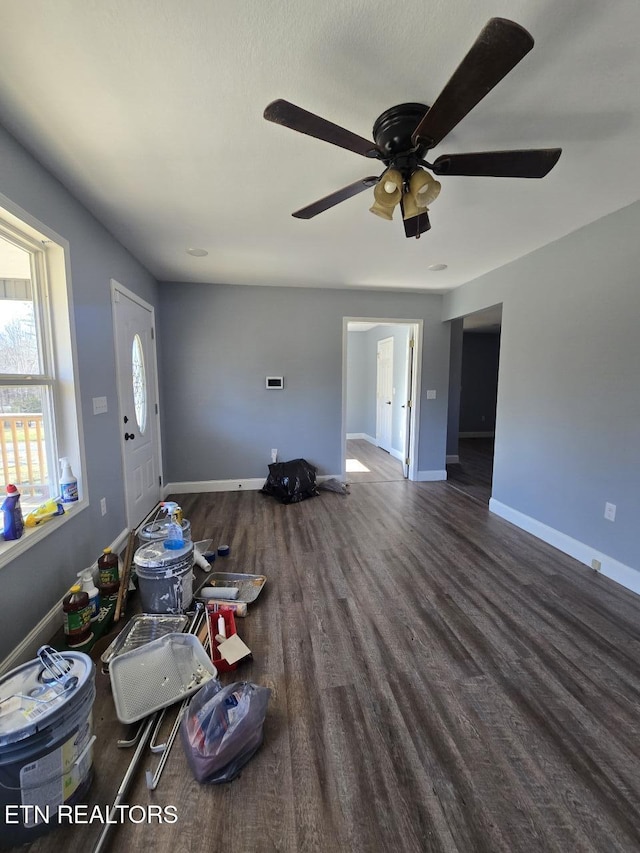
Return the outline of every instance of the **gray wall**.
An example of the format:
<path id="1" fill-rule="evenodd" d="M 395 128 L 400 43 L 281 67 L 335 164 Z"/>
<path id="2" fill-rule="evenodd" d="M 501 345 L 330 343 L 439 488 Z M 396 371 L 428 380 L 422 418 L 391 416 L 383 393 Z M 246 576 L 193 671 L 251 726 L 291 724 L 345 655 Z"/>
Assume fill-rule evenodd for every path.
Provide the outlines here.
<path id="1" fill-rule="evenodd" d="M 423 388 L 437 388 L 437 400 L 421 400 L 421 431 L 417 461 L 420 471 L 444 470 L 445 454 L 449 345 L 449 326 L 441 322 L 442 296 L 368 291 L 166 283 L 160 285 L 160 318 L 163 358 L 161 391 L 166 480 L 171 481 L 197 481 L 263 477 L 267 471 L 270 449 L 277 447 L 281 460 L 303 456 L 318 467 L 321 474 L 339 474 L 342 470 L 342 391 L 343 317 L 424 319 Z M 285 391 L 265 391 L 265 374 L 285 375 Z"/>
<path id="2" fill-rule="evenodd" d="M 375 405 L 375 378 L 374 367 L 371 363 L 366 333 L 358 331 L 349 331 L 347 345 L 347 390 L 346 413 L 346 433 L 362 433 L 375 437 L 376 418 Z"/>
<path id="3" fill-rule="evenodd" d="M 153 304 L 156 300 L 156 283 L 148 273 L 63 186 L 44 169 L 0 126 L 0 192 L 69 242 L 78 362 L 78 378 L 81 398 L 86 459 L 85 481 L 90 491 L 92 505 L 0 570 L 0 599 L 5 618 L 0 621 L 0 661 L 18 644 L 62 596 L 79 571 L 91 563 L 125 528 L 124 497 L 121 469 L 120 436 L 117 409 L 116 373 L 110 295 L 110 277 L 115 278 Z M 109 410 L 107 414 L 93 416 L 91 399 L 95 396 L 107 396 Z M 107 498 L 108 513 L 102 518 L 99 505 L 101 496 Z"/>
<path id="4" fill-rule="evenodd" d="M 493 487 L 493 498 L 635 569 L 640 569 L 638 522 L 640 515 L 640 384 L 640 280 L 640 203 L 636 203 L 444 296 L 444 319 L 451 319 L 503 302 Z M 605 500 L 618 505 L 614 524 L 603 518 Z"/>
<path id="5" fill-rule="evenodd" d="M 495 428 L 500 342 L 500 335 L 495 333 L 487 333 L 465 332 L 463 336 L 461 378 L 459 433 L 470 432 L 493 432 Z"/>

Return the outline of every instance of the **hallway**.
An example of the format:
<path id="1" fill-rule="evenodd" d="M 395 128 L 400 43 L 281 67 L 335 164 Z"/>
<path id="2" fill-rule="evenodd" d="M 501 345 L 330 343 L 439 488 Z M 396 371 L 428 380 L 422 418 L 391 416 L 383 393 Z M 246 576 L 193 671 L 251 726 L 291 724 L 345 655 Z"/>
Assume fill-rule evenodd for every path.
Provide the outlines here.
<path id="1" fill-rule="evenodd" d="M 369 483 L 378 482 L 392 482 L 404 479 L 401 461 L 380 448 L 363 439 L 347 439 L 347 445 L 346 476 L 347 482 L 353 484 L 365 482 Z"/>
<path id="2" fill-rule="evenodd" d="M 459 462 L 446 464 L 447 476 L 447 482 L 453 487 L 484 504 L 488 504 L 491 496 L 494 446 L 494 438 L 460 438 L 458 448 Z"/>

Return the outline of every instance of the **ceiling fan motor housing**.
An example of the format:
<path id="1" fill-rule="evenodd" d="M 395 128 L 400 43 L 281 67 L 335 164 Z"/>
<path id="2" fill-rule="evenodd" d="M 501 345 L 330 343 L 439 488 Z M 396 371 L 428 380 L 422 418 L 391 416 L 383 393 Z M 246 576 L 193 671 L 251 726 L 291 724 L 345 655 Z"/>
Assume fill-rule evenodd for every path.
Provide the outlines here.
<path id="1" fill-rule="evenodd" d="M 373 136 L 377 147 L 382 153 L 382 158 L 386 165 L 399 170 L 406 181 L 418 166 L 420 160 L 424 159 L 428 150 L 426 146 L 420 144 L 415 146 L 411 138 L 418 125 L 430 108 L 420 103 L 406 103 L 389 108 L 378 117 L 373 126 Z"/>

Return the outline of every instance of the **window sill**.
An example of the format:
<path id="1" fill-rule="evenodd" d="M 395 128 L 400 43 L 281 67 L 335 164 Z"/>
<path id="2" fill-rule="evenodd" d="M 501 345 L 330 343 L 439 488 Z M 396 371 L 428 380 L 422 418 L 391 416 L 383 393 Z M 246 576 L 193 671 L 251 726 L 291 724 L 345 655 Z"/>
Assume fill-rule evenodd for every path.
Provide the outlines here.
<path id="1" fill-rule="evenodd" d="M 0 539 L 0 569 L 27 551 L 37 543 L 43 540 L 51 533 L 58 529 L 89 506 L 88 500 L 81 500 L 66 506 L 64 515 L 50 519 L 33 528 L 25 528 L 23 535 L 19 539 L 7 541 Z"/>

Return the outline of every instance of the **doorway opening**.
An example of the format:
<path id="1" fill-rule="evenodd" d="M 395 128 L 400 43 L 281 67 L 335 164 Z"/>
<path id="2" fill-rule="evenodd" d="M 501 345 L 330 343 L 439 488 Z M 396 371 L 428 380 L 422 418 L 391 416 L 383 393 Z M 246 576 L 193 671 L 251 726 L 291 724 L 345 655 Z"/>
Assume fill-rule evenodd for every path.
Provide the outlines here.
<path id="1" fill-rule="evenodd" d="M 452 322 L 450 373 L 450 401 L 447 443 L 447 479 L 450 485 L 487 504 L 491 498 L 496 418 L 501 329 L 502 325 L 502 305 L 497 305 Z"/>
<path id="2" fill-rule="evenodd" d="M 419 413 L 421 340 L 422 321 L 358 318 L 344 318 L 343 375 L 343 476 L 350 482 L 385 482 L 417 478 L 417 442 Z"/>

